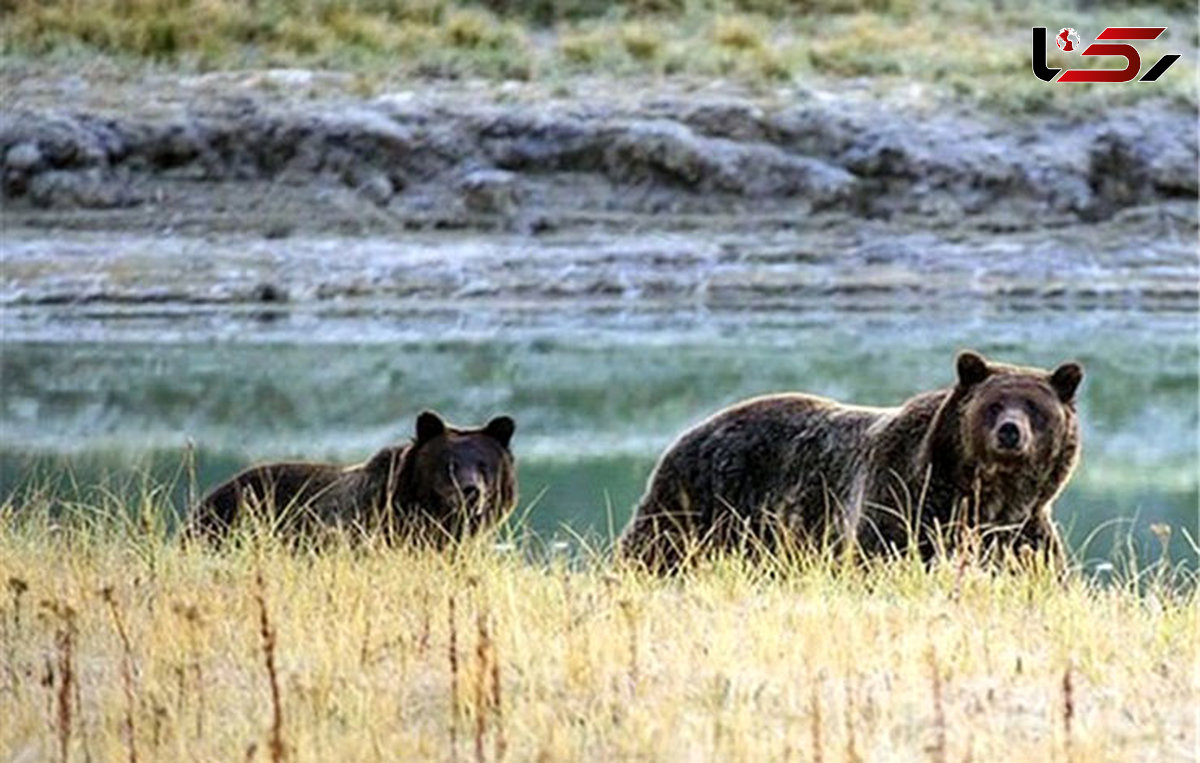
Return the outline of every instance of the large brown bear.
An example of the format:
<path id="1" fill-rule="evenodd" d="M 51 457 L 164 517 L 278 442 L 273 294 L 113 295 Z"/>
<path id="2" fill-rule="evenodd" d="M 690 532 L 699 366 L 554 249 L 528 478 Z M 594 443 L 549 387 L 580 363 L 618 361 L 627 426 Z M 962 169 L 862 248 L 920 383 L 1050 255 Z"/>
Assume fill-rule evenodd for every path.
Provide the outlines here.
<path id="1" fill-rule="evenodd" d="M 350 466 L 301 462 L 273 463 L 250 468 L 212 490 L 195 508 L 184 531 L 186 536 L 220 540 L 226 536 L 248 510 L 285 535 L 309 535 L 330 528 L 382 532 L 387 539 L 415 540 L 438 546 L 478 532 L 496 524 L 514 508 L 517 498 L 515 465 L 509 446 L 516 425 L 510 416 L 497 416 L 480 429 L 461 429 L 448 426 L 437 414 L 426 410 L 417 417 L 415 438 L 409 443 L 384 448 L 364 463 Z"/>
<path id="2" fill-rule="evenodd" d="M 1083 374 L 1077 363 L 1066 363 L 1051 372 L 990 362 L 972 351 L 958 355 L 956 386 L 917 395 L 896 409 L 842 405 L 824 398 L 799 394 L 779 394 L 752 399 L 725 409 L 682 435 L 662 456 L 619 546 L 623 556 L 656 571 L 673 571 L 695 552 L 707 549 L 772 549 L 781 541 L 801 547 L 853 547 L 872 555 L 900 553 L 914 544 L 927 561 L 945 546 L 948 527 L 974 527 L 991 549 L 1030 547 L 1059 561 L 1063 550 L 1049 512 L 1077 463 L 1080 444 L 1074 396 Z"/>

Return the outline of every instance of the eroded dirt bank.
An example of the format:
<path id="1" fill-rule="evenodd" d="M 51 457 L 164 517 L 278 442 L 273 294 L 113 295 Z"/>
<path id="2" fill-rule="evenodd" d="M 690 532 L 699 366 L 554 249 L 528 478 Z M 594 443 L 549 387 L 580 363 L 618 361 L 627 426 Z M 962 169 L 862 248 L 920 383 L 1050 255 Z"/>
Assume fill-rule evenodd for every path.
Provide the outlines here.
<path id="1" fill-rule="evenodd" d="M 835 93 L 792 89 L 767 96 L 716 88 L 691 93 L 667 84 L 635 96 L 613 82 L 577 83 L 569 97 L 535 85 L 465 83 L 357 97 L 340 75 L 279 71 L 111 82 L 76 78 L 8 81 L 0 127 L 6 255 L 0 302 L 10 306 L 317 301 L 333 298 L 500 299 L 688 298 L 723 304 L 841 299 L 868 304 L 902 300 L 999 298 L 1060 306 L 1194 307 L 1196 300 L 1197 135 L 1193 111 L 1162 102 L 1115 110 L 1096 118 L 1041 117 L 1012 120 L 861 88 Z"/>
<path id="2" fill-rule="evenodd" d="M 798 90 L 753 98 L 743 93 L 683 93 L 665 89 L 642 96 L 623 96 L 619 82 L 565 99 L 526 85 L 505 99 L 506 87 L 410 90 L 357 99 L 332 85 L 324 92 L 313 85 L 336 76 L 286 71 L 97 84 L 79 80 L 18 84 L 9 90 L 0 126 L 6 200 L 19 217 L 23 209 L 166 208 L 181 193 L 208 193 L 216 186 L 262 181 L 290 188 L 317 186 L 353 189 L 362 201 L 412 224 L 460 225 L 523 217 L 531 227 L 559 224 L 573 216 L 612 213 L 697 213 L 743 209 L 798 214 L 833 210 L 871 218 L 914 215 L 944 219 L 978 214 L 1029 225 L 1028 215 L 1067 215 L 1086 220 L 1105 220 L 1124 207 L 1197 196 L 1195 113 L 1164 103 L 1147 103 L 1088 118 L 1041 117 L 1015 121 L 861 92 L 831 93 Z"/>

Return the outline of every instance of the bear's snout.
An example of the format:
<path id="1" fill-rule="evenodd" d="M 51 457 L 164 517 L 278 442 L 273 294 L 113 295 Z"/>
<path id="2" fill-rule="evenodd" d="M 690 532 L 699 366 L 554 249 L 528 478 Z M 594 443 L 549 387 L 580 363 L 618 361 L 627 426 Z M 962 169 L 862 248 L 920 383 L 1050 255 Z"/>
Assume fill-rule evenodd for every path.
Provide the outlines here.
<path id="1" fill-rule="evenodd" d="M 1018 448 L 1021 440 L 1021 435 L 1019 427 L 1011 421 L 1002 423 L 997 431 L 997 440 L 999 445 L 1002 449 L 1011 450 Z"/>
<path id="2" fill-rule="evenodd" d="M 1022 457 L 1032 444 L 1031 424 L 1021 411 L 1015 411 L 1010 409 L 999 416 L 993 426 L 990 437 L 992 450 L 999 456 L 1010 459 Z"/>
<path id="3" fill-rule="evenodd" d="M 482 489 L 477 485 L 472 483 L 461 487 L 461 500 L 464 507 L 469 511 L 477 511 L 480 507 L 482 495 Z"/>

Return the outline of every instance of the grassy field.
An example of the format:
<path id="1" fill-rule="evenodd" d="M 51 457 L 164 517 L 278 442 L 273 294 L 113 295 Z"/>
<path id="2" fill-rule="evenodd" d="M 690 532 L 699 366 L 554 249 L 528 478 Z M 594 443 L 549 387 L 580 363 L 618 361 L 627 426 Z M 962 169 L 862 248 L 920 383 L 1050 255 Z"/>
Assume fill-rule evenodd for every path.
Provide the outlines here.
<path id="1" fill-rule="evenodd" d="M 1164 40 L 1139 45 L 1146 68 L 1165 52 L 1182 52 L 1186 63 L 1199 45 L 1194 3 L 1172 1 L 1141 4 L 1023 4 L 921 0 L 630 0 L 613 4 L 587 0 L 493 0 L 479 4 L 437 0 L 86 0 L 1 0 L 0 49 L 11 60 L 70 63 L 95 59 L 192 71 L 300 66 L 360 72 L 359 88 L 368 94 L 394 78 L 480 78 L 547 81 L 570 91 L 569 80 L 583 74 L 645 79 L 668 77 L 729 80 L 765 90 L 789 83 L 820 86 L 823 81 L 867 77 L 889 84 L 922 85 L 996 109 L 1021 112 L 1079 106 L 1081 94 L 1103 106 L 1159 95 L 1195 105 L 1196 81 L 1181 64 L 1157 82 L 1120 88 L 1086 85 L 1050 89 L 1030 75 L 1030 26 L 1074 25 L 1089 41 L 1107 25 L 1169 26 Z M 1112 67 L 1112 59 L 1070 57 L 1051 50 L 1050 66 Z"/>
<path id="2" fill-rule="evenodd" d="M 1062 584 L 1048 573 L 995 575 L 956 561 L 928 571 L 915 562 L 844 570 L 822 560 L 751 568 L 726 559 L 674 580 L 655 579 L 612 567 L 599 555 L 570 562 L 527 544 L 514 549 L 482 541 L 443 555 L 374 547 L 290 553 L 265 540 L 220 552 L 183 548 L 168 539 L 159 521 L 119 522 L 99 515 L 63 525 L 9 507 L 0 516 L 0 573 L 5 584 L 0 612 L 0 758 L 7 760 L 829 760 L 1188 760 L 1197 753 L 1197 600 L 1191 572 L 1121 564 L 1107 584 L 1075 577 Z"/>

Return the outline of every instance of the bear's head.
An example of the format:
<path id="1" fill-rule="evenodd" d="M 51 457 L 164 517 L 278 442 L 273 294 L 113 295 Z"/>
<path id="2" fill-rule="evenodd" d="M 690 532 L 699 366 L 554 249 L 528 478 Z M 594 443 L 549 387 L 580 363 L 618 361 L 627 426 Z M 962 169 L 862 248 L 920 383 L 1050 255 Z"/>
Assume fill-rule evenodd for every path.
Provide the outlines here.
<path id="1" fill-rule="evenodd" d="M 940 446 L 956 461 L 960 475 L 972 479 L 985 493 L 982 509 L 986 518 L 996 521 L 1021 522 L 1028 519 L 1028 512 L 1052 499 L 1061 490 L 1077 462 L 1079 446 L 1078 423 L 1075 410 L 1075 394 L 1084 374 L 1079 363 L 1067 362 L 1050 371 L 991 362 L 975 352 L 966 351 L 957 355 L 957 384 L 951 395 L 957 425 Z"/>
<path id="2" fill-rule="evenodd" d="M 389 490 L 395 497 L 390 503 L 396 506 L 397 518 L 406 531 L 420 533 L 436 541 L 462 538 L 496 524 L 514 508 L 517 499 L 515 462 L 509 447 L 515 428 L 515 421 L 509 416 L 498 416 L 479 429 L 463 429 L 450 426 L 436 413 L 427 410 L 417 417 L 415 437 L 408 446 L 394 450 L 396 457 L 387 459 L 400 468 L 392 472 L 393 484 Z"/>

